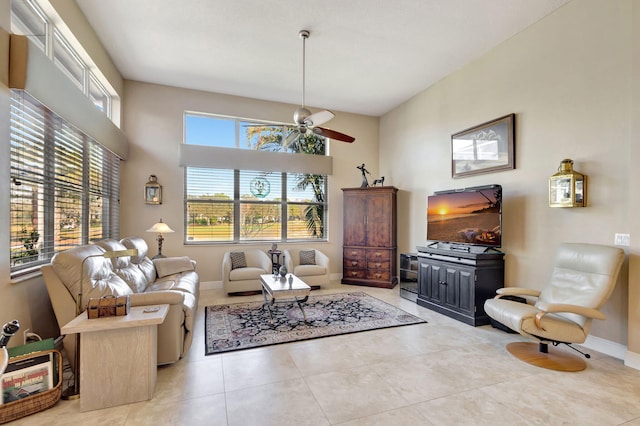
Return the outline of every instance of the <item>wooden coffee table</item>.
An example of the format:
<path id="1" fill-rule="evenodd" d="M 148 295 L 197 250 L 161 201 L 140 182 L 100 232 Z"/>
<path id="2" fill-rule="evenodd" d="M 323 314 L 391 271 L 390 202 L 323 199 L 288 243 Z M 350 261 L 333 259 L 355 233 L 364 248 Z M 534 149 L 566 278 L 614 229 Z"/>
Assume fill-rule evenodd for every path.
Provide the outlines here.
<path id="1" fill-rule="evenodd" d="M 308 300 L 311 287 L 293 274 L 287 274 L 285 278 L 278 275 L 266 274 L 260 276 L 264 304 L 267 308 L 269 313 L 272 326 L 274 322 L 271 307 L 275 302 L 290 302 L 295 301 L 302 312 L 305 323 L 307 321 L 305 312 L 302 304 Z"/>

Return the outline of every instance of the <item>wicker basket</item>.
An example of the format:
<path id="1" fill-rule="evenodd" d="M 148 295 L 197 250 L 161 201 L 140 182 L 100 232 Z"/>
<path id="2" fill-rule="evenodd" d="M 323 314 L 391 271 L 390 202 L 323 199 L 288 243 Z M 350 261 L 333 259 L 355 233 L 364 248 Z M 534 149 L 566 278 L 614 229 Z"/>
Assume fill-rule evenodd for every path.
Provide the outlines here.
<path id="1" fill-rule="evenodd" d="M 15 401 L 0 405 L 0 424 L 6 423 L 38 412 L 49 408 L 55 405 L 61 397 L 62 389 L 62 367 L 63 363 L 60 351 L 54 349 L 37 352 L 19 356 L 10 359 L 9 363 L 31 358 L 49 353 L 53 353 L 53 366 L 56 370 L 54 373 L 54 379 L 56 382 L 52 388 L 44 392 Z"/>

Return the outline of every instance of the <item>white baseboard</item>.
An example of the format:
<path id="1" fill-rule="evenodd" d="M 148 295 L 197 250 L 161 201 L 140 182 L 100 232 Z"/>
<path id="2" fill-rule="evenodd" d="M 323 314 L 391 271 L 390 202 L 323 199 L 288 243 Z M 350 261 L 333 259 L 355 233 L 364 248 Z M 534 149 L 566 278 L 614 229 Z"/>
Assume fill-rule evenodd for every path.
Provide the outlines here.
<path id="1" fill-rule="evenodd" d="M 627 351 L 626 354 L 625 361 L 624 359 L 625 366 L 639 370 L 640 370 L 640 354 L 635 352 Z"/>
<path id="2" fill-rule="evenodd" d="M 627 353 L 627 346 L 604 339 L 590 335 L 589 335 L 586 340 L 582 345 L 586 348 L 594 350 L 613 357 L 624 361 Z"/>

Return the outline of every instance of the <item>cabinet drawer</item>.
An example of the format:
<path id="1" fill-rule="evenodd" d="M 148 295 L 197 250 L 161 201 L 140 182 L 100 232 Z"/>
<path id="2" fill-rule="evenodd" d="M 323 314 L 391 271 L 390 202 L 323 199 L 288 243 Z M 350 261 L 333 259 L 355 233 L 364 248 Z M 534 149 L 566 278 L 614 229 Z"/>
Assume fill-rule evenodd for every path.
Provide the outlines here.
<path id="1" fill-rule="evenodd" d="M 390 260 L 391 258 L 391 250 L 377 249 L 367 249 L 366 251 L 366 255 L 367 261 L 373 261 Z"/>
<path id="2" fill-rule="evenodd" d="M 343 270 L 343 278 L 365 278 L 365 273 L 364 269 L 357 269 L 349 268 L 345 267 Z"/>
<path id="3" fill-rule="evenodd" d="M 343 266 L 346 270 L 346 268 L 355 269 L 365 269 L 366 265 L 366 262 L 362 259 L 343 259 Z"/>
<path id="4" fill-rule="evenodd" d="M 391 266 L 389 260 L 369 259 L 367 261 L 367 269 L 377 269 L 390 270 Z"/>
<path id="5" fill-rule="evenodd" d="M 344 248 L 343 253 L 343 259 L 356 260 L 360 260 L 364 261 L 365 257 L 365 249 L 359 248 Z"/>
<path id="6" fill-rule="evenodd" d="M 390 281 L 391 277 L 391 274 L 389 270 L 377 270 L 373 269 L 375 270 L 367 270 L 366 273 L 366 278 L 368 279 L 382 281 Z"/>

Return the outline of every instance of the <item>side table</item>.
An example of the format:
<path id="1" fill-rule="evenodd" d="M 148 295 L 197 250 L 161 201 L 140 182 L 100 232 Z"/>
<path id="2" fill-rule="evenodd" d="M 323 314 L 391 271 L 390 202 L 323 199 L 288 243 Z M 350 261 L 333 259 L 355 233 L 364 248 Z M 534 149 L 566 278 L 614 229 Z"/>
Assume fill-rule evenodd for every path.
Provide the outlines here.
<path id="1" fill-rule="evenodd" d="M 157 372 L 157 326 L 163 322 L 168 312 L 169 304 L 132 307 L 128 315 L 88 319 L 86 311 L 81 314 L 61 328 L 61 334 L 69 334 L 80 333 L 80 412 L 88 411 L 152 399 L 155 388 Z"/>
<path id="2" fill-rule="evenodd" d="M 283 266 L 280 262 L 280 256 L 282 255 L 282 251 L 280 250 L 268 250 L 269 255 L 271 256 L 272 264 L 272 273 L 277 274 L 279 270 L 280 266 Z"/>

